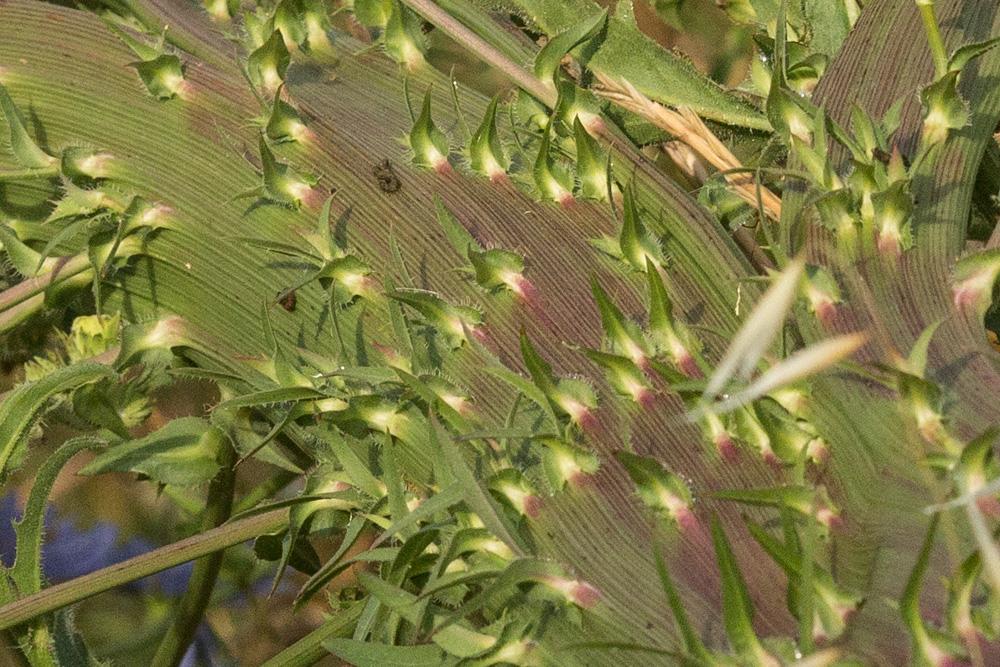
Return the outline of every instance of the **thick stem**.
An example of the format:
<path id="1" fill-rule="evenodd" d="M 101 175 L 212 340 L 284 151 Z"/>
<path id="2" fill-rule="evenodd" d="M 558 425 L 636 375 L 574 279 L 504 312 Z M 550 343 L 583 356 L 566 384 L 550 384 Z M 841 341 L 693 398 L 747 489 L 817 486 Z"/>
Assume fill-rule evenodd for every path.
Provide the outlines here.
<path id="1" fill-rule="evenodd" d="M 31 168 L 16 170 L 4 171 L 0 171 L 0 183 L 16 181 L 29 180 L 41 177 L 51 178 L 59 175 L 59 171 L 58 167 L 51 167 L 49 168 Z"/>
<path id="2" fill-rule="evenodd" d="M 38 294 L 26 300 L 19 303 L 4 311 L 0 312 L 0 334 L 4 333 L 21 323 L 34 314 L 40 311 L 44 305 L 44 294 Z"/>
<path id="3" fill-rule="evenodd" d="M 451 38 L 477 55 L 480 59 L 494 67 L 508 77 L 511 81 L 549 107 L 555 107 L 557 95 L 555 90 L 524 69 L 430 0 L 403 0 L 403 3 Z"/>
<path id="4" fill-rule="evenodd" d="M 0 293 L 0 313 L 42 292 L 50 286 L 72 277 L 89 268 L 90 264 L 89 258 L 84 254 L 79 254 L 59 263 L 50 271 L 40 275 L 28 278 Z"/>
<path id="5" fill-rule="evenodd" d="M 78 602 L 116 587 L 241 543 L 265 533 L 276 531 L 287 524 L 289 512 L 285 509 L 252 516 L 227 524 L 66 582 L 50 587 L 9 604 L 0 607 L 0 630 L 17 626 L 38 616 Z"/>
<path id="6" fill-rule="evenodd" d="M 935 72 L 937 79 L 947 73 L 949 61 L 935 13 L 933 0 L 915 0 L 920 12 L 935 68 Z"/>
<path id="7" fill-rule="evenodd" d="M 214 590 L 223 561 L 224 551 L 218 551 L 196 561 L 184 595 L 179 604 L 174 621 L 162 640 L 151 663 L 152 667 L 175 667 L 179 665 L 194 637 Z M 236 451 L 230 446 L 225 446 L 219 472 L 210 484 L 206 499 L 206 508 L 202 518 L 201 529 L 205 531 L 216 528 L 229 519 L 233 504 L 233 493 L 236 476 L 235 469 Z"/>

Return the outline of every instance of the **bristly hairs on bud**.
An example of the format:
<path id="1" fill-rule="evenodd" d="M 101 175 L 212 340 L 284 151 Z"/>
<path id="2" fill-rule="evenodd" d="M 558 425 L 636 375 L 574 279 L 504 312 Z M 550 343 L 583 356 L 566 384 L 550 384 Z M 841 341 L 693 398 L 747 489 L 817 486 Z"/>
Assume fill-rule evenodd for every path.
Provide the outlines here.
<path id="1" fill-rule="evenodd" d="M 275 29 L 264 43 L 250 54 L 247 61 L 247 74 L 252 84 L 258 89 L 269 94 L 278 90 L 284 81 L 287 70 L 290 63 L 290 55 L 280 31 Z"/>
<path id="2" fill-rule="evenodd" d="M 563 207 L 571 207 L 575 200 L 572 193 L 573 187 L 573 180 L 567 169 L 552 156 L 552 132 L 551 123 L 545 128 L 533 169 L 534 182 L 540 196 L 544 200 L 556 201 Z"/>
<path id="3" fill-rule="evenodd" d="M 433 121 L 431 111 L 431 92 L 429 88 L 425 93 L 420 113 L 413 125 L 408 137 L 408 142 L 412 152 L 414 163 L 419 166 L 432 169 L 442 174 L 450 172 L 451 166 L 448 158 L 450 151 L 448 139 L 436 126 Z"/>
<path id="4" fill-rule="evenodd" d="M 398 0 L 391 0 L 392 9 L 384 28 L 383 39 L 384 48 L 389 55 L 408 70 L 413 71 L 422 67 L 426 64 L 425 54 L 427 50 L 426 39 L 421 30 L 419 18 Z"/>
<path id="5" fill-rule="evenodd" d="M 497 130 L 496 119 L 499 97 L 495 96 L 491 101 L 481 124 L 471 138 L 469 148 L 470 168 L 475 172 L 485 176 L 495 183 L 507 180 L 507 170 L 510 165 Z"/>

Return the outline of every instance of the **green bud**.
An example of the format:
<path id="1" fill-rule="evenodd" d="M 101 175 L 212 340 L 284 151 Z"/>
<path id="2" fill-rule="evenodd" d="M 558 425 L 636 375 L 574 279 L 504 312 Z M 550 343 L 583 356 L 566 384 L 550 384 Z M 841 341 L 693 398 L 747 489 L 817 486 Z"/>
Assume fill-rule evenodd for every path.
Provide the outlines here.
<path id="1" fill-rule="evenodd" d="M 429 89 L 424 96 L 421 112 L 414 124 L 409 135 L 409 143 L 413 156 L 414 163 L 422 167 L 433 169 L 439 173 L 447 173 L 452 169 L 448 159 L 450 149 L 447 137 L 437 128 L 432 119 L 431 112 L 431 95 Z"/>
<path id="2" fill-rule="evenodd" d="M 922 144 L 929 147 L 942 143 L 947 138 L 949 131 L 960 129 L 969 123 L 969 113 L 968 106 L 959 93 L 957 87 L 959 72 L 950 71 L 933 83 L 922 90 L 920 96 L 924 112 L 921 140 Z"/>
<path id="3" fill-rule="evenodd" d="M 964 312 L 972 312 L 981 319 L 991 304 L 994 286 L 1000 273 L 1000 249 L 991 249 L 962 258 L 956 265 L 953 275 L 953 301 L 956 308 Z"/>
<path id="4" fill-rule="evenodd" d="M 809 305 L 809 309 L 823 325 L 829 327 L 832 323 L 837 311 L 837 305 L 842 302 L 840 291 L 836 282 L 830 273 L 822 267 L 809 264 L 806 268 L 806 279 L 803 283 L 803 289 Z"/>
<path id="5" fill-rule="evenodd" d="M 321 195 L 314 187 L 318 181 L 313 177 L 297 174 L 285 163 L 277 160 L 267 144 L 263 135 L 260 136 L 259 143 L 263 175 L 264 190 L 268 198 L 277 203 L 288 205 L 297 208 L 303 204 L 314 209 L 319 203 Z"/>
<path id="6" fill-rule="evenodd" d="M 265 127 L 265 133 L 268 139 L 276 143 L 294 142 L 307 143 L 314 138 L 313 132 L 306 126 L 297 110 L 281 98 L 282 84 L 275 93 L 270 115 Z"/>
<path id="7" fill-rule="evenodd" d="M 72 147 L 63 151 L 61 161 L 61 171 L 63 175 L 71 179 L 89 179 L 94 180 L 108 178 L 113 174 L 117 162 L 112 154 L 104 152 L 94 152 L 84 148 Z"/>
<path id="8" fill-rule="evenodd" d="M 479 310 L 466 306 L 456 306 L 445 301 L 435 293 L 430 291 L 410 288 L 394 290 L 388 294 L 389 297 L 408 305 L 422 315 L 428 325 L 436 329 L 452 350 L 459 348 L 468 340 L 467 332 L 483 340 L 485 333 L 482 329 L 483 317 Z"/>
<path id="9" fill-rule="evenodd" d="M 357 298 L 370 296 L 375 288 L 371 276 L 371 268 L 364 262 L 353 255 L 345 255 L 326 263 L 317 276 L 322 287 L 327 290 L 333 289 L 334 302 L 341 305 L 351 304 Z"/>
<path id="10" fill-rule="evenodd" d="M 190 87 L 184 79 L 184 69 L 180 60 L 176 55 L 162 54 L 154 59 L 130 63 L 135 68 L 139 76 L 149 93 L 159 100 L 167 100 L 177 97 L 184 99 L 190 91 Z"/>
<path id="11" fill-rule="evenodd" d="M 509 161 L 504 152 L 496 124 L 496 117 L 499 98 L 495 96 L 489 106 L 482 122 L 471 139 L 469 148 L 470 164 L 471 169 L 475 172 L 488 177 L 492 182 L 499 182 L 507 179 L 506 171 L 509 167 Z"/>
<path id="12" fill-rule="evenodd" d="M 565 207 L 571 206 L 574 201 L 572 192 L 573 186 L 572 178 L 564 166 L 556 161 L 551 155 L 551 135 L 550 126 L 546 126 L 544 133 L 534 165 L 533 172 L 534 182 L 539 194 L 543 200 L 555 201 Z"/>
<path id="13" fill-rule="evenodd" d="M 640 405 L 645 409 L 652 408 L 654 400 L 654 392 L 644 374 L 634 362 L 625 357 L 601 352 L 594 350 L 585 350 L 585 354 L 593 361 L 604 368 L 608 382 L 616 392 Z"/>
<path id="14" fill-rule="evenodd" d="M 648 344 L 638 327 L 635 323 L 627 319 L 620 310 L 611 300 L 595 277 L 591 282 L 592 291 L 599 310 L 606 341 L 611 350 L 617 352 L 631 360 L 637 367 L 644 368 L 648 366 Z"/>
<path id="15" fill-rule="evenodd" d="M 280 31 L 274 29 L 267 40 L 249 55 L 247 63 L 247 73 L 254 86 L 266 92 L 277 91 L 282 84 L 290 62 L 290 55 Z"/>
<path id="16" fill-rule="evenodd" d="M 295 47 L 301 47 L 305 42 L 307 34 L 303 19 L 303 9 L 302 0 L 281 0 L 275 8 L 273 15 L 273 28 L 281 33 L 286 49 L 290 50 Z"/>
<path id="17" fill-rule="evenodd" d="M 419 19 L 416 15 L 397 0 L 392 0 L 392 10 L 385 25 L 383 40 L 386 52 L 395 60 L 411 71 L 415 70 L 425 65 L 426 40 L 422 32 Z"/>
<path id="18" fill-rule="evenodd" d="M 608 201 L 609 177 L 609 163 L 607 157 L 599 147 L 594 139 L 589 135 L 578 117 L 574 121 L 574 137 L 576 149 L 576 173 L 581 189 L 581 193 L 583 197 L 600 201 Z"/>
<path id="19" fill-rule="evenodd" d="M 872 196 L 878 250 L 881 254 L 898 258 L 902 251 L 909 249 L 913 243 L 909 220 L 912 212 L 913 204 L 905 181 L 899 181 L 888 189 Z"/>
<path id="20" fill-rule="evenodd" d="M 645 271 L 648 263 L 661 267 L 666 266 L 666 261 L 658 241 L 647 229 L 642 222 L 635 199 L 634 184 L 630 183 L 625 190 L 623 202 L 623 222 L 619 238 L 619 242 L 621 254 L 636 271 Z"/>
<path id="21" fill-rule="evenodd" d="M 469 247 L 468 256 L 475 273 L 476 282 L 485 289 L 492 291 L 505 288 L 524 300 L 533 296 L 534 289 L 524 276 L 525 262 L 522 256 L 510 251 L 499 249 L 490 249 L 480 252 Z"/>
<path id="22" fill-rule="evenodd" d="M 546 438 L 540 441 L 544 447 L 543 460 L 543 466 L 551 489 L 555 492 L 562 490 L 567 483 L 577 485 L 582 483 L 586 477 L 595 473 L 599 466 L 598 458 L 593 454 L 561 440 L 552 438 Z"/>
<path id="23" fill-rule="evenodd" d="M 540 498 L 536 495 L 525 477 L 518 471 L 514 469 L 506 469 L 496 474 L 490 481 L 488 487 L 493 493 L 508 504 L 518 513 L 529 518 L 536 518 L 540 511 L 542 503 Z"/>
<path id="24" fill-rule="evenodd" d="M 643 457 L 624 451 L 618 451 L 614 455 L 625 468 L 636 487 L 636 491 L 644 504 L 674 521 L 682 531 L 687 531 L 697 526 L 698 521 L 691 509 L 693 502 L 693 496 L 687 484 L 678 476 L 668 471 L 652 458 Z"/>

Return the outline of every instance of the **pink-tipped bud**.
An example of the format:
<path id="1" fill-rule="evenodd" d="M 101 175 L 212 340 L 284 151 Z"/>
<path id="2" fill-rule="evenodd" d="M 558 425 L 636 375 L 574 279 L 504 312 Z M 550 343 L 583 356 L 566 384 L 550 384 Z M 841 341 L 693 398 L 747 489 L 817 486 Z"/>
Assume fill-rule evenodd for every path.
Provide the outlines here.
<path id="1" fill-rule="evenodd" d="M 898 234 L 893 233 L 889 230 L 885 230 L 877 234 L 877 249 L 882 256 L 893 260 L 898 260 L 902 253 L 901 240 Z"/>
<path id="2" fill-rule="evenodd" d="M 440 175 L 449 175 L 454 171 L 446 156 L 441 156 L 441 159 L 435 161 L 432 165 L 433 170 Z"/>
<path id="3" fill-rule="evenodd" d="M 995 496 L 980 496 L 977 500 L 977 504 L 981 511 L 987 516 L 991 518 L 1000 518 L 1000 502 Z"/>
<path id="4" fill-rule="evenodd" d="M 542 500 L 536 495 L 530 494 L 523 497 L 523 508 L 524 514 L 530 518 L 534 519 L 539 516 L 542 506 Z"/>
<path id="5" fill-rule="evenodd" d="M 844 523 L 842 517 L 832 509 L 824 507 L 817 510 L 816 515 L 817 521 L 822 525 L 833 530 L 841 528 Z"/>
<path id="6" fill-rule="evenodd" d="M 719 454 L 723 461 L 730 463 L 736 463 L 739 459 L 739 451 L 731 435 L 727 432 L 723 432 L 716 435 L 714 443 Z"/>
<path id="7" fill-rule="evenodd" d="M 650 411 L 655 405 L 656 400 L 655 395 L 650 389 L 643 387 L 636 392 L 635 397 L 636 402 L 641 406 L 643 410 Z"/>
<path id="8" fill-rule="evenodd" d="M 829 450 L 825 441 L 820 438 L 814 438 L 807 443 L 807 457 L 817 465 L 824 465 L 829 458 Z"/>
<path id="9" fill-rule="evenodd" d="M 766 463 L 775 470 L 778 471 L 783 467 L 783 463 L 773 450 L 767 449 L 762 452 L 762 457 L 765 463 Z"/>
<path id="10" fill-rule="evenodd" d="M 814 311 L 821 325 L 826 328 L 830 328 L 836 317 L 838 309 L 835 303 L 828 299 L 823 299 L 814 303 Z"/>
<path id="11" fill-rule="evenodd" d="M 693 356 L 689 353 L 685 351 L 683 355 L 679 356 L 676 360 L 677 369 L 686 376 L 693 379 L 697 379 L 702 377 L 702 373 Z"/>
<path id="12" fill-rule="evenodd" d="M 688 507 L 684 507 L 674 512 L 674 518 L 681 532 L 688 535 L 699 527 L 699 522 L 695 514 Z"/>
<path id="13" fill-rule="evenodd" d="M 589 583 L 579 580 L 573 580 L 555 576 L 542 578 L 542 582 L 565 597 L 570 602 L 584 609 L 590 609 L 597 605 L 602 596 L 599 590 Z"/>
<path id="14" fill-rule="evenodd" d="M 573 209 L 576 204 L 576 200 L 570 191 L 564 191 L 559 194 L 557 200 L 561 207 L 567 210 Z"/>

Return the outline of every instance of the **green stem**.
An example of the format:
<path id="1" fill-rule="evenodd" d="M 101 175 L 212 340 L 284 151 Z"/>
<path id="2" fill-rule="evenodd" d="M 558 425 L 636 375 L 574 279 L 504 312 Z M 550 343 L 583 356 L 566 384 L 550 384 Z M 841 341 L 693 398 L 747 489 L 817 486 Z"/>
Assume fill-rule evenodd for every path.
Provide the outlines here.
<path id="1" fill-rule="evenodd" d="M 59 175 L 59 168 L 55 165 L 54 167 L 34 168 L 29 168 L 17 170 L 4 171 L 0 171 L 0 183 L 6 182 L 28 180 L 41 177 L 51 178 Z"/>
<path id="2" fill-rule="evenodd" d="M 305 667 L 313 664 L 330 653 L 321 645 L 326 640 L 337 637 L 347 637 L 351 635 L 363 608 L 364 604 L 354 604 L 350 608 L 340 611 L 316 629 L 286 648 L 263 664 L 262 667 Z"/>
<path id="3" fill-rule="evenodd" d="M 936 79 L 946 75 L 948 68 L 948 57 L 937 20 L 935 15 L 934 0 L 916 0 L 921 16 L 934 63 Z"/>
<path id="4" fill-rule="evenodd" d="M 556 90 L 548 86 L 534 75 L 521 67 L 507 56 L 438 6 L 431 0 L 402 0 L 402 2 L 445 34 L 477 55 L 480 59 L 496 68 L 518 86 L 549 107 L 554 107 L 557 100 Z"/>
<path id="5" fill-rule="evenodd" d="M 0 312 L 5 311 L 18 304 L 42 292 L 49 287 L 72 277 L 89 268 L 90 260 L 84 253 L 69 258 L 55 265 L 53 269 L 43 274 L 28 278 L 0 293 Z"/>
<path id="6" fill-rule="evenodd" d="M 263 534 L 277 530 L 286 525 L 288 520 L 288 510 L 278 510 L 252 516 L 216 528 L 66 582 L 50 587 L 9 604 L 0 607 L 0 630 L 17 626 L 36 617 L 78 602 L 116 587 L 241 543 Z"/>
<path id="7" fill-rule="evenodd" d="M 152 667 L 176 667 L 181 661 L 197 630 L 214 590 L 223 560 L 224 552 L 220 550 L 196 561 L 184 595 L 179 604 L 175 619 L 162 640 L 151 663 Z M 233 504 L 233 495 L 236 476 L 235 469 L 236 451 L 230 446 L 226 446 L 223 451 L 220 470 L 210 484 L 206 499 L 206 507 L 202 518 L 201 529 L 205 531 L 216 528 L 229 519 Z"/>
<path id="8" fill-rule="evenodd" d="M 40 311 L 44 305 L 44 294 L 38 294 L 0 313 L 0 334 L 4 333 L 21 323 L 34 314 Z"/>

